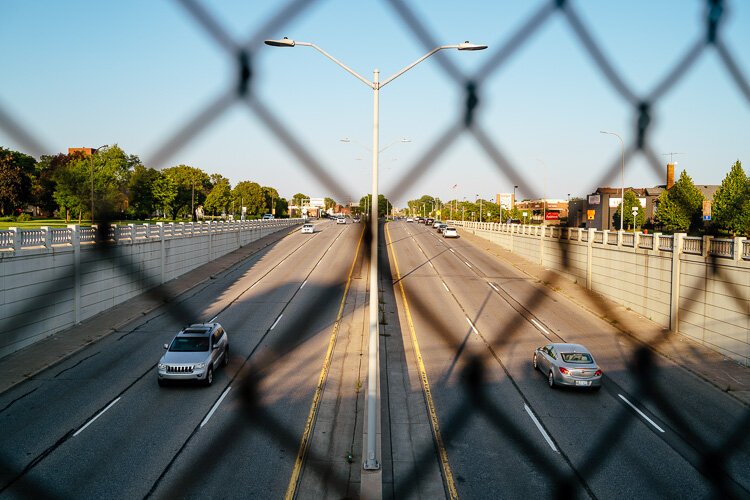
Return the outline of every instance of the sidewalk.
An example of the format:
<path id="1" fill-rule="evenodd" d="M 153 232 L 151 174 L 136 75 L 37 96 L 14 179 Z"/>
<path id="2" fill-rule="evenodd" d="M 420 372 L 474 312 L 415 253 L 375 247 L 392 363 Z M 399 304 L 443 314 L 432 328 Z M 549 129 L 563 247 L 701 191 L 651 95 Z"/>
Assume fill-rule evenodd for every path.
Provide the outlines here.
<path id="1" fill-rule="evenodd" d="M 581 307 L 608 322 L 617 329 L 648 346 L 654 351 L 667 358 L 737 399 L 746 406 L 750 406 L 750 369 L 682 335 L 671 333 L 652 321 L 622 306 L 563 277 L 555 272 L 523 258 L 496 244 L 460 229 L 461 238 L 488 252 L 542 283 L 553 291 L 562 294 Z"/>
<path id="2" fill-rule="evenodd" d="M 118 330 L 133 321 L 160 307 L 205 281 L 232 268 L 254 254 L 275 243 L 290 233 L 289 229 L 282 229 L 249 244 L 168 282 L 147 293 L 142 294 L 84 321 L 79 324 L 55 334 L 27 347 L 0 359 L 0 393 L 4 392 L 27 379 L 52 366 L 63 361 L 98 340 Z M 299 230 L 295 227 L 291 232 Z"/>

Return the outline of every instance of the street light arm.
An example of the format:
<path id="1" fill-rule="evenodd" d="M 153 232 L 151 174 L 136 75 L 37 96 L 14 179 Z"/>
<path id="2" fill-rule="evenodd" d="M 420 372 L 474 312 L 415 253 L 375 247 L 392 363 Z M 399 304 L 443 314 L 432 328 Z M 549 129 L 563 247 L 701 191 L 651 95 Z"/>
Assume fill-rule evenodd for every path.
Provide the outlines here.
<path id="1" fill-rule="evenodd" d="M 376 87 L 373 82 L 362 76 L 352 69 L 328 53 L 318 46 L 312 43 L 306 42 L 295 42 L 296 45 L 304 46 L 308 46 L 313 48 L 351 74 L 364 83 L 369 87 L 373 89 Z"/>
<path id="2" fill-rule="evenodd" d="M 459 45 L 443 45 L 435 48 L 426 54 L 409 65 L 405 67 L 399 71 L 395 74 L 380 83 L 380 88 L 384 87 L 384 86 L 403 74 L 439 51 L 444 49 L 459 48 Z"/>

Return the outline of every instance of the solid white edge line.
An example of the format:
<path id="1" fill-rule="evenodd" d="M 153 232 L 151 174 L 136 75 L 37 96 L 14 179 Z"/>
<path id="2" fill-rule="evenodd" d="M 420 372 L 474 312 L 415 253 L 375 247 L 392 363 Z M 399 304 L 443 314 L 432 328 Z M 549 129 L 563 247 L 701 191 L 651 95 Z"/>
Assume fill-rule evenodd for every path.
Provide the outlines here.
<path id="1" fill-rule="evenodd" d="M 528 406 L 524 403 L 525 410 L 532 420 L 544 438 L 547 443 L 550 447 L 555 453 L 560 453 L 553 442 L 550 437 L 541 425 L 541 424 Z"/>
<path id="2" fill-rule="evenodd" d="M 474 332 L 475 334 L 479 335 L 479 333 L 470 319 L 467 317 L 466 319 L 471 328 Z"/>
<path id="3" fill-rule="evenodd" d="M 618 393 L 618 396 L 633 409 L 642 417 L 658 430 L 663 433 L 666 432 L 660 427 L 640 410 L 630 402 L 622 395 Z"/>
<path id="4" fill-rule="evenodd" d="M 306 285 L 307 281 L 306 279 L 299 288 L 300 291 L 305 285 Z"/>
<path id="5" fill-rule="evenodd" d="M 220 397 L 214 405 L 210 411 L 201 423 L 200 426 L 201 428 L 207 423 L 214 413 L 218 408 L 221 403 L 231 389 L 231 386 L 229 386 Z"/>
<path id="6" fill-rule="evenodd" d="M 538 328 L 544 333 L 548 335 L 551 335 L 549 331 L 540 323 L 536 320 L 532 318 L 530 321 Z"/>
<path id="7" fill-rule="evenodd" d="M 90 425 L 106 412 L 109 409 L 121 399 L 121 397 L 118 397 L 113 401 L 93 418 L 77 431 L 73 434 L 73 438 L 82 432 Z"/>
<path id="8" fill-rule="evenodd" d="M 283 316 L 283 314 L 281 314 L 273 324 L 269 330 L 269 331 L 274 329 L 275 327 L 279 322 Z"/>
<path id="9" fill-rule="evenodd" d="M 445 282 L 442 282 L 443 285 L 446 290 L 446 291 L 450 292 L 449 288 L 448 287 Z"/>
<path id="10" fill-rule="evenodd" d="M 208 323 L 213 323 L 218 317 L 218 315 L 208 321 Z"/>

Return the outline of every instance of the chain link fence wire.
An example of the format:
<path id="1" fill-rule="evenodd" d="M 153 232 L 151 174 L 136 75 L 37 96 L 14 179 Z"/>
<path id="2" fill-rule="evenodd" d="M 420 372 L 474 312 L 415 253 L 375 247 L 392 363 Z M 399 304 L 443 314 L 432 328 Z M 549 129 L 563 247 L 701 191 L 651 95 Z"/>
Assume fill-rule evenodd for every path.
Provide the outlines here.
<path id="1" fill-rule="evenodd" d="M 462 133 L 473 138 L 498 172 L 516 180 L 523 191 L 539 197 L 537 184 L 505 155 L 500 139 L 483 128 L 476 115 L 482 110 L 482 88 L 537 34 L 556 19 L 562 19 L 570 34 L 633 115 L 632 142 L 625 147 L 626 168 L 635 155 L 643 155 L 656 175 L 661 177 L 661 163 L 650 142 L 656 104 L 676 88 L 702 57 L 714 56 L 750 107 L 750 82 L 723 38 L 722 26 L 728 15 L 728 6 L 723 0 L 705 0 L 704 30 L 687 44 L 681 56 L 671 63 L 653 88 L 640 95 L 626 83 L 581 17 L 574 1 L 556 0 L 541 3 L 512 33 L 500 33 L 486 62 L 474 74 L 466 75 L 440 52 L 435 56 L 443 75 L 463 90 L 465 97 L 455 119 L 400 178 L 390 195 L 398 200 L 448 152 Z M 487 394 L 487 372 L 499 365 L 524 398 L 498 353 L 521 335 L 519 322 L 510 318 L 493 333 L 482 352 L 466 351 L 466 338 L 436 318 L 431 326 L 435 335 L 465 360 L 460 370 L 463 402 L 460 411 L 440 416 L 442 433 L 447 443 L 460 437 L 471 415 L 480 415 L 514 446 L 503 453 L 516 453 L 533 464 L 538 471 L 546 471 L 556 497 L 595 496 L 586 479 L 601 474 L 605 456 L 624 439 L 626 429 L 637 422 L 624 405 L 602 431 L 592 437 L 585 462 L 575 465 L 566 457 L 568 471 L 560 471 L 520 429 L 512 414 Z M 164 139 L 148 163 L 160 164 L 188 145 L 233 106 L 244 106 L 333 195 L 346 200 L 348 191 L 314 154 L 309 151 L 253 93 L 254 59 L 264 40 L 307 13 L 315 0 L 294 0 L 287 3 L 244 40 L 236 40 L 209 9 L 196 0 L 175 0 L 202 33 L 218 45 L 235 64 L 236 79 L 232 85 L 206 104 L 186 125 Z M 179 480 L 164 486 L 171 462 L 151 488 L 150 495 L 166 490 L 171 497 L 184 497 L 196 488 L 197 470 L 204 474 L 215 449 L 231 449 L 236 435 L 244 428 L 269 435 L 281 446 L 295 450 L 299 444 L 298 431 L 281 426 L 260 400 L 258 382 L 299 343 L 299 332 L 307 332 L 307 316 L 343 294 L 343 286 L 330 286 L 319 291 L 318 298 L 269 340 L 271 348 L 261 354 L 254 351 L 245 360 L 237 359 L 242 407 L 193 466 L 180 474 Z M 686 459 L 708 480 L 716 497 L 729 498 L 747 497 L 750 492 L 732 478 L 729 463 L 748 440 L 750 408 L 713 444 L 698 433 L 678 407 L 670 404 L 667 391 L 654 382 L 659 379 L 659 368 L 653 356 L 658 345 L 646 347 L 630 340 L 628 369 L 638 383 L 632 395 L 657 407 L 691 450 Z M 0 99 L 0 129 L 29 153 L 39 156 L 50 151 L 28 126 L 4 108 Z M 438 41 L 404 0 L 387 0 L 394 15 L 425 51 L 439 45 Z M 95 250 L 116 259 L 127 272 L 137 272 L 138 267 L 122 255 L 103 232 L 98 235 Z M 46 457 L 42 454 L 18 472 L 9 457 L 0 457 L 2 475 L 14 478 L 2 488 L 7 489 Z M 400 475 L 392 493 L 402 498 L 415 494 L 419 471 L 417 467 Z M 332 476 L 322 469 L 311 471 L 329 480 L 328 490 L 347 494 L 348 478 Z M 620 166 L 619 156 L 601 170 L 597 185 L 604 185 L 616 177 Z M 42 485 L 27 485 L 24 493 L 33 498 L 56 498 L 55 492 Z M 523 316 L 547 299 L 541 290 L 525 304 L 511 304 Z M 651 480 L 656 495 L 672 496 L 655 471 L 644 471 L 644 480 Z M 411 308 L 428 318 L 434 306 L 415 296 L 410 297 Z M 168 313 L 179 322 L 193 315 L 178 303 L 168 306 Z M 595 312 L 617 320 L 619 313 L 600 299 Z M 435 459 L 435 448 L 423 449 L 414 462 L 419 465 Z M 718 277 L 726 273 L 714 256 L 709 271 Z M 307 450 L 306 467 L 324 462 Z M 566 270 L 569 260 L 564 242 L 560 243 Z M 390 276 L 385 254 L 380 268 Z M 365 261 L 369 261 L 368 243 L 362 245 Z M 734 288 L 734 301 L 742 302 L 740 291 Z M 160 294 L 156 282 L 149 294 Z M 108 220 L 98 226 L 106 231 Z M 561 278 L 551 276 L 552 285 Z M 56 293 L 53 284 L 47 292 Z"/>

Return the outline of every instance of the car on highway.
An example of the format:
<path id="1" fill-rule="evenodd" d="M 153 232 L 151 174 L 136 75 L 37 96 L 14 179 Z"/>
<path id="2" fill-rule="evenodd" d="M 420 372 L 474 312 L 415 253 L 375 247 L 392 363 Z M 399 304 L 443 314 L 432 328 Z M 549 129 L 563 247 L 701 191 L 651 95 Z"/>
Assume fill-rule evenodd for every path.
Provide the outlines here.
<path id="1" fill-rule="evenodd" d="M 171 381 L 197 381 L 209 386 L 213 383 L 214 370 L 222 366 L 226 366 L 229 361 L 229 343 L 228 334 L 219 323 L 202 323 L 191 325 L 182 329 L 169 344 L 163 344 L 166 351 L 157 364 L 157 376 L 158 384 L 162 386 Z"/>
<path id="2" fill-rule="evenodd" d="M 432 223 L 432 227 L 435 229 L 437 229 L 442 222 L 442 221 L 435 219 Z"/>
<path id="3" fill-rule="evenodd" d="M 314 225 L 310 223 L 306 223 L 302 225 L 301 232 L 304 233 L 309 234 L 313 234 L 314 232 Z"/>
<path id="4" fill-rule="evenodd" d="M 414 222 L 414 219 L 411 217 L 407 217 L 406 220 L 407 223 L 412 222 Z"/>
<path id="5" fill-rule="evenodd" d="M 337 217 L 336 219 L 336 223 L 339 224 L 345 224 L 347 223 L 346 218 L 342 216 L 343 217 Z"/>
<path id="6" fill-rule="evenodd" d="M 360 221 L 360 217 L 353 217 L 352 221 L 355 223 L 359 223 Z"/>
<path id="7" fill-rule="evenodd" d="M 442 233 L 448 226 L 448 225 L 444 223 L 441 223 L 437 225 L 436 228 L 437 233 Z"/>
<path id="8" fill-rule="evenodd" d="M 275 219 L 274 215 L 272 214 L 264 214 L 262 217 L 263 220 L 271 220 Z"/>
<path id="9" fill-rule="evenodd" d="M 426 218 L 424 222 L 426 226 L 427 225 L 432 225 L 434 223 L 435 219 L 433 218 Z"/>
<path id="10" fill-rule="evenodd" d="M 546 376 L 549 387 L 564 386 L 589 388 L 597 390 L 601 387 L 602 371 L 587 348 L 580 344 L 564 343 L 551 343 L 535 349 L 532 360 L 533 367 L 541 371 Z"/>
<path id="11" fill-rule="evenodd" d="M 444 228 L 442 232 L 442 234 L 444 238 L 458 238 L 459 236 L 456 228 L 455 227 L 447 226 L 449 227 Z"/>

